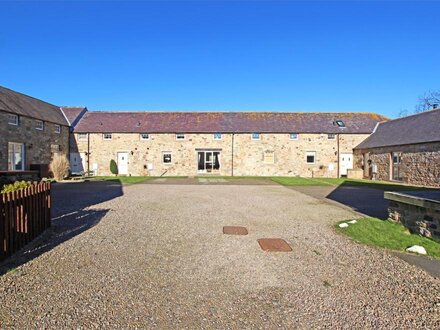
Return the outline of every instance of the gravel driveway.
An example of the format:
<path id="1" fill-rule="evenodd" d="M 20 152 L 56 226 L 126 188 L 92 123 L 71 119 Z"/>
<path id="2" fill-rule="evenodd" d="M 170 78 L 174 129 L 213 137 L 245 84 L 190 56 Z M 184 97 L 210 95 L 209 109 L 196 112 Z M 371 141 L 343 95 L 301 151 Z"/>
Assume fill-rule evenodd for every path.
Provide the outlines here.
<path id="1" fill-rule="evenodd" d="M 199 329 L 284 328 L 402 328 L 440 328 L 440 281 L 386 252 L 354 243 L 334 231 L 331 226 L 336 221 L 355 217 L 350 211 L 277 185 L 178 185 L 142 184 L 124 187 L 120 194 L 113 194 L 94 205 L 90 200 L 91 183 L 70 185 L 77 194 L 75 205 L 81 212 L 74 213 L 70 200 L 66 201 L 65 209 L 70 215 L 56 219 L 52 235 L 65 238 L 25 264 L 0 277 L 0 322 L 2 327 L 31 328 L 195 328 Z M 280 237 L 289 242 L 293 250 L 289 253 L 268 253 L 261 250 L 256 240 L 265 237 Z M 248 236 L 229 236 L 221 234 L 223 225 L 241 225 L 249 228 Z M 77 231 L 62 232 L 67 219 Z M 119 188 L 110 184 L 106 189 Z M 64 214 L 60 206 L 56 212 Z"/>

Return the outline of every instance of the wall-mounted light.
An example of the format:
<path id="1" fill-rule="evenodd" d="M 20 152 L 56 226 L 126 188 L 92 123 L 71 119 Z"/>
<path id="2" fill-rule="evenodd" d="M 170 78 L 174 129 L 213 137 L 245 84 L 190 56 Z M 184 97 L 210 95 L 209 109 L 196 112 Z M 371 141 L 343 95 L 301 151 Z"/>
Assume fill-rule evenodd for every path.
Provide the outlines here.
<path id="1" fill-rule="evenodd" d="M 133 153 L 135 152 L 131 151 L 131 155 L 135 154 Z"/>

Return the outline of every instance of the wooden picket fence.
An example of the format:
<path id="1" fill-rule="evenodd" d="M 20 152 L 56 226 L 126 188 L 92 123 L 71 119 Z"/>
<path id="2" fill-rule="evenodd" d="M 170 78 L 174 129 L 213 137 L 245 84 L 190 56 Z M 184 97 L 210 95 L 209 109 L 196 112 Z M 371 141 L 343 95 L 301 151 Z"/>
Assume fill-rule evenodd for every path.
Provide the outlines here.
<path id="1" fill-rule="evenodd" d="M 50 183 L 36 183 L 30 187 L 7 193 L 0 194 L 0 261 L 6 258 L 23 247 L 43 232 L 46 228 L 50 227 L 51 211 L 51 190 Z"/>

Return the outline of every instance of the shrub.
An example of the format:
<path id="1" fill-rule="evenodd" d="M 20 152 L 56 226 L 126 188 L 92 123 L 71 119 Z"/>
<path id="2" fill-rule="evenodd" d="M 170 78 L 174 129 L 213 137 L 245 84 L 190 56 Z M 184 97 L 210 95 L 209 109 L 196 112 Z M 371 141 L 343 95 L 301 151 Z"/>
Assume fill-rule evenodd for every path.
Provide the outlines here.
<path id="1" fill-rule="evenodd" d="M 11 184 L 6 184 L 1 191 L 1 193 L 6 193 L 30 187 L 32 184 L 31 182 L 23 181 L 16 181 L 15 183 Z"/>
<path id="2" fill-rule="evenodd" d="M 118 175 L 118 167 L 115 161 L 116 160 L 111 159 L 113 160 L 110 160 L 110 172 L 115 175 Z"/>
<path id="3" fill-rule="evenodd" d="M 68 176 L 70 166 L 69 162 L 65 156 L 62 156 L 55 154 L 50 164 L 50 169 L 56 181 L 60 181 L 64 179 L 64 177 Z"/>

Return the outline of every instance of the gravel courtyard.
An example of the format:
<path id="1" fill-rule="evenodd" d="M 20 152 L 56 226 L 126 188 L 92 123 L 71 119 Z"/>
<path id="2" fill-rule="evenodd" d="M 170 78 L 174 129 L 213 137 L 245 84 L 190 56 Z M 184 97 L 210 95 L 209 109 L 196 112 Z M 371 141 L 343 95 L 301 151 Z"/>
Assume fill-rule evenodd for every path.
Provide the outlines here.
<path id="1" fill-rule="evenodd" d="M 55 195 L 65 196 L 63 205 L 57 204 L 54 223 L 49 236 L 33 249 L 34 258 L 0 277 L 0 328 L 189 328 L 193 329 L 290 328 L 364 328 L 440 329 L 440 280 L 384 251 L 357 244 L 335 232 L 331 227 L 336 221 L 357 217 L 350 211 L 278 185 L 193 185 L 141 184 L 121 187 L 115 184 L 76 183 L 55 186 Z M 263 253 L 257 242 L 257 238 L 283 237 L 294 250 L 288 253 Z M 229 236 L 221 234 L 224 225 L 246 226 L 250 233 L 246 236 Z"/>

